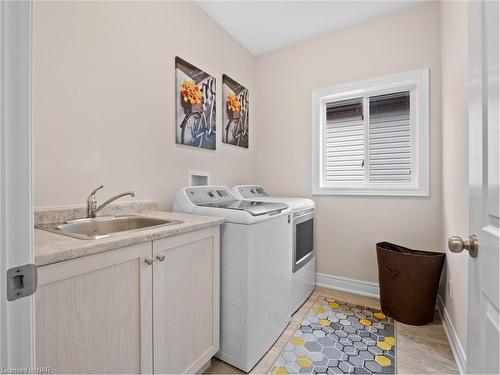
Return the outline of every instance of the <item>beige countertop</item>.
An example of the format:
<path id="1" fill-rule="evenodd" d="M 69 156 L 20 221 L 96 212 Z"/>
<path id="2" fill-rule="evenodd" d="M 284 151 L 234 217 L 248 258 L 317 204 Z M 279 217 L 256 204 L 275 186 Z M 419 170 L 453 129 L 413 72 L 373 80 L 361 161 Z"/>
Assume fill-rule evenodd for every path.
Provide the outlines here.
<path id="1" fill-rule="evenodd" d="M 35 265 L 40 266 L 90 255 L 135 244 L 151 241 L 157 239 L 175 236 L 185 233 L 222 224 L 224 219 L 216 217 L 201 216 L 152 210 L 140 211 L 140 215 L 165 219 L 170 220 L 180 220 L 183 222 L 159 227 L 115 234 L 105 238 L 99 239 L 82 240 L 38 229 L 35 229 Z M 35 217 L 40 213 L 35 212 Z"/>

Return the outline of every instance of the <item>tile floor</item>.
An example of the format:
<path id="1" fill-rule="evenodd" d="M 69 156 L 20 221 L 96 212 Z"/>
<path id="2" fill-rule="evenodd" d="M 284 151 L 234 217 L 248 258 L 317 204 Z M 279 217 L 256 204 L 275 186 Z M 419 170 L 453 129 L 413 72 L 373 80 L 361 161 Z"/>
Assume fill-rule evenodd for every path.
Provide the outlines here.
<path id="1" fill-rule="evenodd" d="M 434 322 L 425 326 L 413 326 L 397 323 L 397 373 L 402 374 L 459 374 L 457 367 L 443 327 L 437 313 Z M 253 374 L 266 374 L 307 313 L 318 296 L 330 297 L 344 301 L 374 308 L 380 308 L 378 299 L 317 287 L 313 293 L 300 309 L 295 313 L 289 325 L 273 346 L 252 370 Z M 213 357 L 212 363 L 205 373 L 210 374 L 241 374 L 241 371 Z"/>

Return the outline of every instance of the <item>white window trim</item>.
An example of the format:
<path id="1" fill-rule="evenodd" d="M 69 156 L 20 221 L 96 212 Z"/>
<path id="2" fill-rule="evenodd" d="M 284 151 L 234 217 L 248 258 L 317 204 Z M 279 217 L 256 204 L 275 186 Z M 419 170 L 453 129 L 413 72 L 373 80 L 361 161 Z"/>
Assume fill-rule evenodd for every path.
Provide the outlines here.
<path id="1" fill-rule="evenodd" d="M 429 179 L 430 172 L 429 163 L 429 68 L 423 68 L 416 70 L 379 77 L 313 90 L 312 95 L 312 137 L 313 141 L 312 148 L 312 195 L 368 195 L 391 196 L 430 196 Z M 334 187 L 323 184 L 323 131 L 325 127 L 326 117 L 324 109 L 325 103 L 334 100 L 344 100 L 353 98 L 383 94 L 389 91 L 402 91 L 410 90 L 411 94 L 410 106 L 417 106 L 412 108 L 411 132 L 417 135 L 412 138 L 412 163 L 413 181 L 409 184 L 386 184 L 366 183 L 353 185 L 349 184 L 345 186 L 338 184 Z"/>

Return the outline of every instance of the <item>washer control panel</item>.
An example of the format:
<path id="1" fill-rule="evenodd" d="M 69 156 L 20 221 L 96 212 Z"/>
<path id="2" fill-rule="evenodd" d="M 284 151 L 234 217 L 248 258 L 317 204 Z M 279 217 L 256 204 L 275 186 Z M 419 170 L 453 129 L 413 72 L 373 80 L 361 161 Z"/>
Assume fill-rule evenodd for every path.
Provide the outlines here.
<path id="1" fill-rule="evenodd" d="M 233 201 L 237 200 L 230 191 L 227 187 L 221 186 L 204 186 L 202 187 L 194 187 L 185 189 L 187 197 L 193 204 L 197 205 L 211 203 L 220 203 Z"/>
<path id="2" fill-rule="evenodd" d="M 238 191 L 244 199 L 249 199 L 262 197 L 266 197 L 270 195 L 265 191 L 263 187 L 259 185 L 249 185 L 247 186 L 242 186 L 238 187 Z"/>

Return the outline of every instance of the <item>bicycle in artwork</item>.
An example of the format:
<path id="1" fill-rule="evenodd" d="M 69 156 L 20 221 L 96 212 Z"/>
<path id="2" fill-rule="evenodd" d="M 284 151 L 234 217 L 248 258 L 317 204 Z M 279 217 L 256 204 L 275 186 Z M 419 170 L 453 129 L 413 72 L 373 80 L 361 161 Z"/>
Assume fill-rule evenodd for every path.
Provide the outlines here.
<path id="1" fill-rule="evenodd" d="M 215 138 L 215 125 L 216 121 L 215 116 L 215 101 L 201 97 L 201 99 L 196 99 L 194 103 L 183 101 L 184 117 L 182 120 L 180 125 L 181 131 L 180 143 L 197 147 L 206 148 L 212 148 L 213 138 Z M 215 90 L 211 87 L 211 82 L 201 84 L 204 86 L 203 90 L 210 93 L 209 97 L 215 95 Z M 201 88 L 199 92 L 203 92 Z"/>
<path id="2" fill-rule="evenodd" d="M 223 75 L 223 93 L 225 100 L 225 106 L 223 114 L 224 123 L 223 142 L 231 145 L 248 148 L 249 127 L 248 114 L 249 113 L 248 90 L 237 82 L 225 75 Z"/>
<path id="3" fill-rule="evenodd" d="M 177 100 L 177 143 L 195 147 L 214 150 L 216 146 L 216 83 L 215 78 L 178 57 L 176 59 L 176 74 L 177 88 L 176 92 Z"/>

